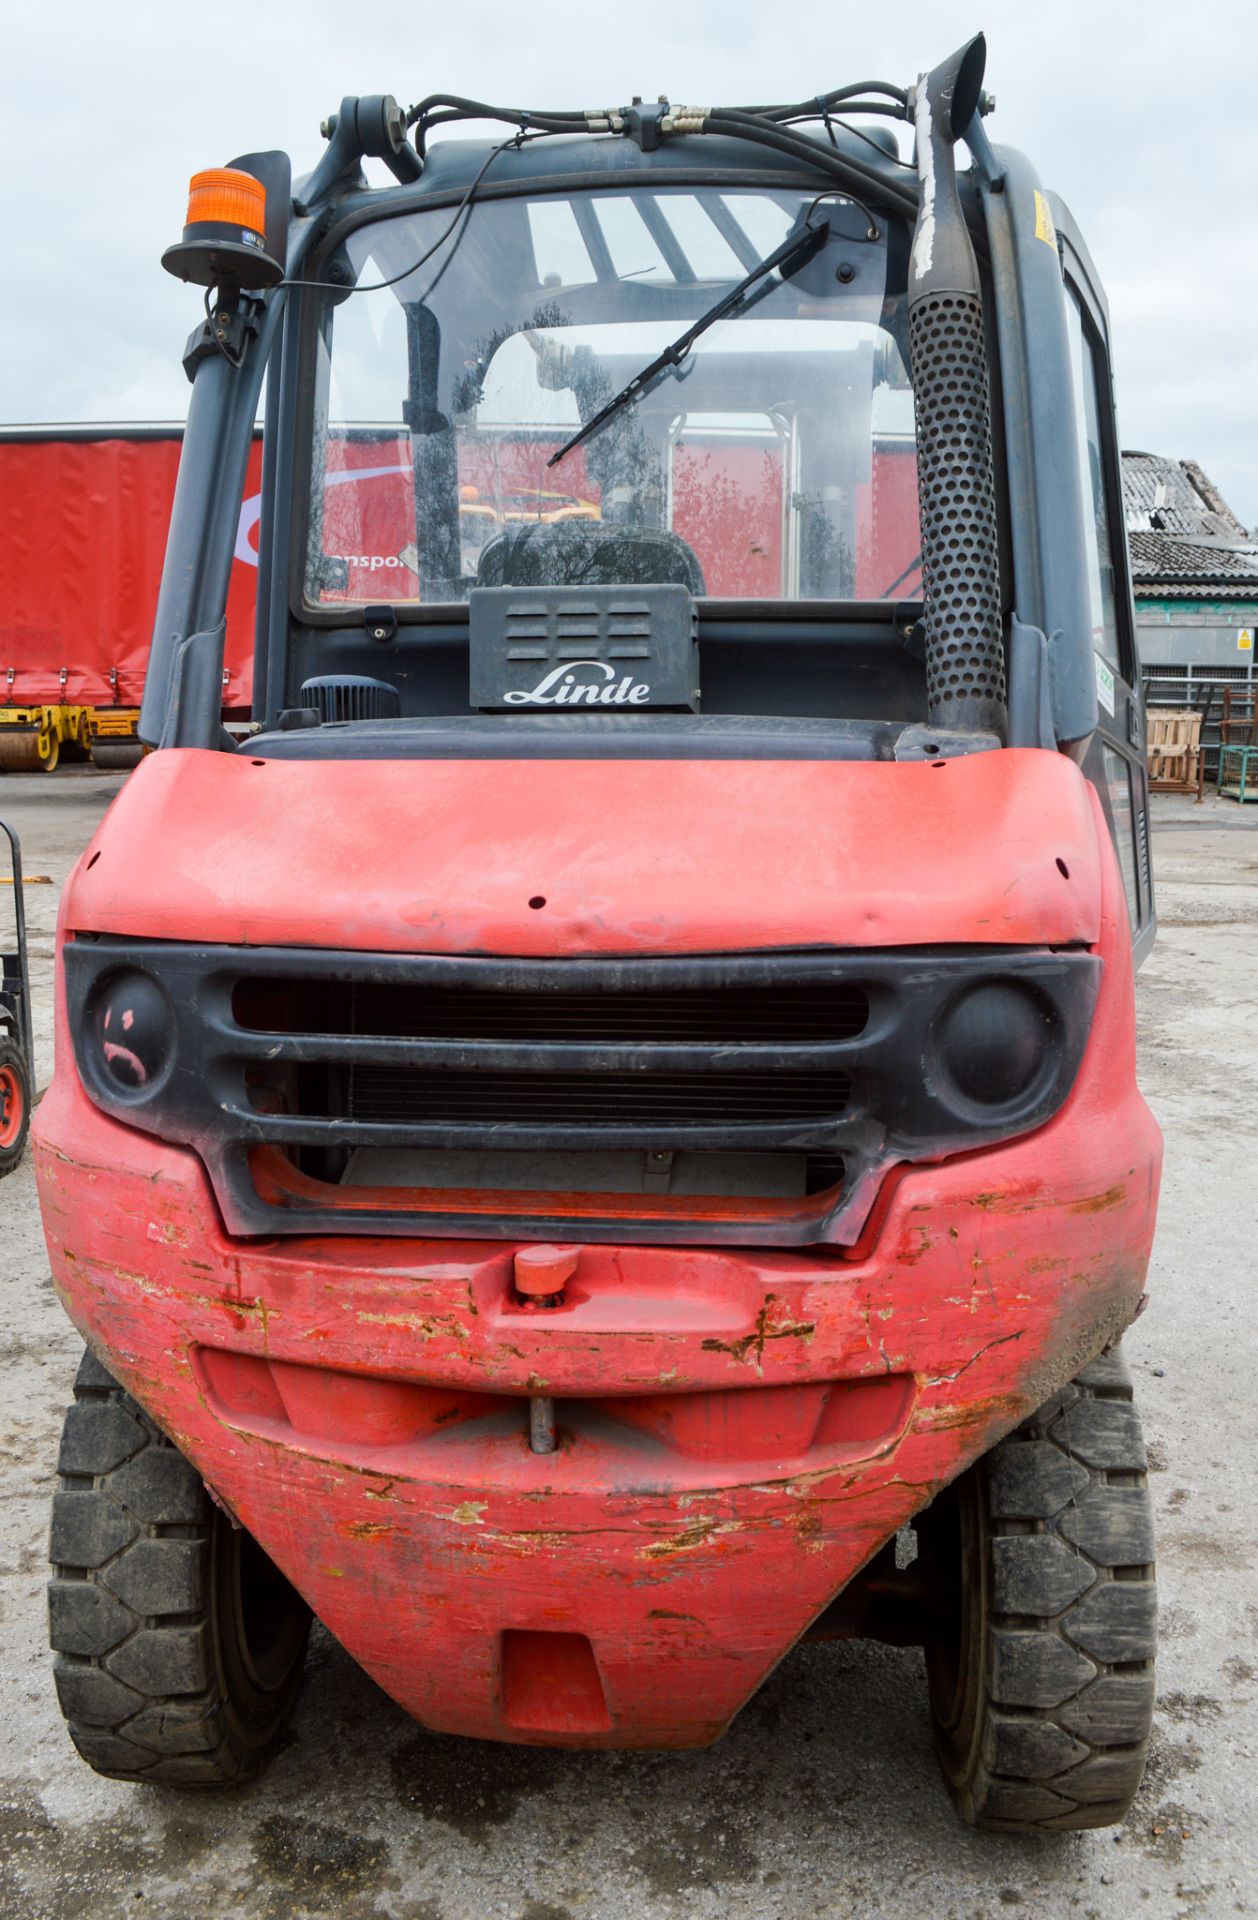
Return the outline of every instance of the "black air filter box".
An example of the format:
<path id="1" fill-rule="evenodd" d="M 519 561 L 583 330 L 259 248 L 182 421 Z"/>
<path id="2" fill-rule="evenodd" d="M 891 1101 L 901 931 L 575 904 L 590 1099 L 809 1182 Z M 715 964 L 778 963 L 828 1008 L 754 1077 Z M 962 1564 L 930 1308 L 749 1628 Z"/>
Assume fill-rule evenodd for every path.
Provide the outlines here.
<path id="1" fill-rule="evenodd" d="M 317 710 L 323 723 L 397 718 L 401 712 L 398 690 L 394 685 L 370 677 L 347 675 L 329 675 L 307 679 L 300 688 L 300 705 Z"/>

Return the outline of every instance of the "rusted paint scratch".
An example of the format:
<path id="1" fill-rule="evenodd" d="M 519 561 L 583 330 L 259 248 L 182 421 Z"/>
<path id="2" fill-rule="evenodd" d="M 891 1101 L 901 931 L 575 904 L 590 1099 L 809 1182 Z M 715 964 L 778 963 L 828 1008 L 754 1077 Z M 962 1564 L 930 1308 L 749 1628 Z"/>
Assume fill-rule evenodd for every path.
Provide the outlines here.
<path id="1" fill-rule="evenodd" d="M 461 1503 L 451 1511 L 447 1517 L 457 1524 L 464 1526 L 483 1525 L 482 1516 L 489 1502 L 468 1500 Z"/>
<path id="2" fill-rule="evenodd" d="M 816 1322 L 789 1322 L 778 1325 L 769 1325 L 770 1314 L 777 1297 L 770 1293 L 766 1297 L 756 1316 L 754 1331 L 731 1342 L 708 1338 L 702 1341 L 702 1351 L 726 1352 L 738 1362 L 745 1362 L 754 1351 L 756 1371 L 761 1372 L 764 1350 L 768 1341 L 786 1338 L 795 1338 L 808 1341 L 815 1335 Z"/>
<path id="3" fill-rule="evenodd" d="M 390 1314 L 359 1310 L 356 1317 L 360 1323 L 402 1327 L 426 1339 L 442 1335 L 462 1340 L 469 1338 L 467 1331 L 454 1315 L 436 1316 L 409 1312 Z"/>
<path id="4" fill-rule="evenodd" d="M 1085 1215 L 1101 1213 L 1122 1205 L 1126 1198 L 1126 1189 L 1121 1185 L 1108 1188 L 1103 1192 L 1070 1205 L 1068 1211 L 1075 1215 Z"/>
<path id="5" fill-rule="evenodd" d="M 763 1516 L 747 1520 L 731 1519 L 720 1521 L 712 1514 L 698 1515 L 679 1533 L 662 1540 L 658 1540 L 638 1550 L 638 1557 L 653 1561 L 666 1560 L 704 1545 L 719 1536 L 776 1527 L 781 1524 L 779 1516 Z"/>
<path id="6" fill-rule="evenodd" d="M 1025 1329 L 1019 1329 L 1013 1332 L 996 1338 L 984 1344 L 958 1368 L 952 1372 L 937 1374 L 926 1376 L 926 1384 L 933 1386 L 947 1382 L 954 1382 L 987 1353 L 995 1348 L 1022 1339 Z"/>

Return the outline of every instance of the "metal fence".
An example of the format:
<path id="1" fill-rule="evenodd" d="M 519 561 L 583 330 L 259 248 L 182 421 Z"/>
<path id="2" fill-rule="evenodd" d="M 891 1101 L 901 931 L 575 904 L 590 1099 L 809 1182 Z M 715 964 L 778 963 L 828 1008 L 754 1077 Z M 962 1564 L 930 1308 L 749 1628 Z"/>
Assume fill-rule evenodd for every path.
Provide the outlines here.
<path id="1" fill-rule="evenodd" d="M 1240 686 L 1252 691 L 1255 681 L 1253 660 L 1237 666 L 1145 663 L 1141 672 L 1146 708 L 1160 707 L 1193 710 L 1203 714 L 1201 737 L 1207 782 L 1217 777 L 1223 690 L 1228 686 Z"/>

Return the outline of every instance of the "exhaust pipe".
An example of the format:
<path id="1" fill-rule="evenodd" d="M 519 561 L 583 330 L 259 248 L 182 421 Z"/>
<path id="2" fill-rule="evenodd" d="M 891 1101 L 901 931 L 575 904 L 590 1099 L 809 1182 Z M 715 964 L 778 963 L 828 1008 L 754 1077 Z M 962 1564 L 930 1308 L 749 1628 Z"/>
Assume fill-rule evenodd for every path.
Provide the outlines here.
<path id="1" fill-rule="evenodd" d="M 921 200 L 911 248 L 908 288 L 910 360 L 916 411 L 919 507 L 924 577 L 928 726 L 942 730 L 1006 734 L 1006 705 L 990 399 L 979 275 L 957 188 L 954 145 L 964 134 L 979 104 L 986 54 L 981 34 L 920 80 L 913 94 Z"/>

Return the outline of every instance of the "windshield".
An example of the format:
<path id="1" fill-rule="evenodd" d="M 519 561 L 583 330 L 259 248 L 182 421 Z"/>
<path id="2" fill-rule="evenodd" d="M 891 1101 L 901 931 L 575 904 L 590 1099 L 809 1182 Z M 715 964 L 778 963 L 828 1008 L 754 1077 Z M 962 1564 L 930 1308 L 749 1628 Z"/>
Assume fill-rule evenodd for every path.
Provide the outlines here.
<path id="1" fill-rule="evenodd" d="M 319 311 L 305 590 L 312 605 L 461 602 L 476 585 L 681 582 L 697 595 L 728 599 L 863 600 L 911 598 L 921 591 L 913 407 L 908 377 L 903 232 L 839 195 L 789 189 L 650 187 L 480 201 L 452 226 L 450 207 L 384 220 L 355 230 L 333 262 L 342 284 Z M 553 457 L 658 356 L 784 242 L 804 219 L 829 226 L 824 244 L 758 280 L 737 311 L 704 330 L 677 367 L 666 368 L 557 461 Z M 367 294 L 368 285 L 400 275 L 391 288 Z"/>

